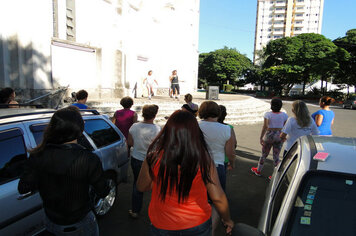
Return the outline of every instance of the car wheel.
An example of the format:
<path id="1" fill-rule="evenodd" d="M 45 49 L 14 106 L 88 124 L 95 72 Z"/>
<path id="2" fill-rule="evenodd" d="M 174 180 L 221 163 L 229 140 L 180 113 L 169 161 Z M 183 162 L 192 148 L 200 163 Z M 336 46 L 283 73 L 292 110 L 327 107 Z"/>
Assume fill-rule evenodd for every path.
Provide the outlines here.
<path id="1" fill-rule="evenodd" d="M 106 215 L 112 208 L 114 204 L 117 197 L 117 186 L 116 182 L 112 179 L 110 179 L 109 178 L 108 183 L 109 181 L 110 191 L 106 197 L 102 198 L 97 197 L 95 193 L 93 199 L 94 203 L 94 211 L 96 215 L 100 217 Z"/>
<path id="2" fill-rule="evenodd" d="M 347 108 L 345 104 L 343 104 L 342 107 L 344 109 L 346 109 Z"/>

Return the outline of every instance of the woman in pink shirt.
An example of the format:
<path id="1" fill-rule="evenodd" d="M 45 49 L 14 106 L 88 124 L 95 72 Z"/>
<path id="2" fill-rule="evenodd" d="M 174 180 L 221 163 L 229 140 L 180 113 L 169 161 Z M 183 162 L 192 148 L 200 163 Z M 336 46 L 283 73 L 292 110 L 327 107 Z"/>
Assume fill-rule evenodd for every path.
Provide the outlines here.
<path id="1" fill-rule="evenodd" d="M 263 125 L 260 137 L 260 143 L 262 146 L 262 154 L 259 160 L 258 167 L 252 167 L 251 171 L 258 176 L 260 176 L 265 160 L 269 154 L 269 152 L 273 146 L 273 154 L 274 166 L 277 166 L 280 161 L 279 156 L 283 143 L 280 137 L 281 131 L 289 116 L 285 113 L 280 111 L 282 107 L 282 100 L 274 97 L 271 101 L 271 111 L 265 113 L 264 118 L 264 125 Z"/>
<path id="2" fill-rule="evenodd" d="M 112 122 L 118 127 L 125 137 L 127 140 L 128 136 L 129 130 L 132 125 L 137 122 L 137 113 L 134 111 L 130 110 L 133 104 L 133 99 L 130 97 L 125 97 L 120 100 L 120 104 L 122 105 L 124 109 L 118 110 L 114 113 L 114 115 L 112 119 Z"/>

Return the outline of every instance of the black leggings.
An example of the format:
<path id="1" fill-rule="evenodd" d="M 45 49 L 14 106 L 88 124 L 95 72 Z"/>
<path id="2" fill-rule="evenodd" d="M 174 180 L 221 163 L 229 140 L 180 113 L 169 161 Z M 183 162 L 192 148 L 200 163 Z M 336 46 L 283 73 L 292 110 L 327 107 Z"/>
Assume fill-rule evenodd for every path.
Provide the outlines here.
<path id="1" fill-rule="evenodd" d="M 174 95 L 175 93 L 176 89 L 177 91 L 178 96 L 180 93 L 180 89 L 179 84 L 172 84 L 172 87 L 171 87 Z"/>

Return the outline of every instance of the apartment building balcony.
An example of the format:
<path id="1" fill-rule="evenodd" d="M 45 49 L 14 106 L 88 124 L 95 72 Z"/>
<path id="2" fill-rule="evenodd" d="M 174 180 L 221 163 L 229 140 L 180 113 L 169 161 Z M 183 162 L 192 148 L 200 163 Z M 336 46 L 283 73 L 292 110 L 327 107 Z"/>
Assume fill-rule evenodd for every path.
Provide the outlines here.
<path id="1" fill-rule="evenodd" d="M 280 3 L 282 4 L 275 4 L 274 6 L 275 8 L 280 7 L 284 7 L 284 9 L 287 5 L 284 3 Z"/>
<path id="2" fill-rule="evenodd" d="M 277 9 L 273 11 L 272 14 L 285 14 L 286 10 L 285 9 L 279 10 L 278 11 Z"/>
<path id="3" fill-rule="evenodd" d="M 275 4 L 276 7 L 286 7 L 286 1 L 277 1 Z"/>
<path id="4" fill-rule="evenodd" d="M 269 24 L 274 26 L 275 28 L 279 28 L 284 27 L 285 23 L 284 19 L 277 19 L 279 20 L 275 20 L 269 23 Z"/>
<path id="5" fill-rule="evenodd" d="M 294 18 L 295 18 L 296 22 L 298 20 L 299 21 L 304 20 L 304 14 L 298 15 L 296 14 Z"/>
<path id="6" fill-rule="evenodd" d="M 274 31 L 270 34 L 273 35 L 284 35 L 284 30 L 279 30 L 281 31 Z"/>
<path id="7" fill-rule="evenodd" d="M 299 2 L 295 3 L 295 6 L 298 7 L 304 7 L 305 5 L 305 3 L 303 2 Z"/>
<path id="8" fill-rule="evenodd" d="M 295 9 L 295 11 L 294 11 L 296 14 L 301 13 L 305 13 L 306 11 L 304 8 L 302 9 Z"/>

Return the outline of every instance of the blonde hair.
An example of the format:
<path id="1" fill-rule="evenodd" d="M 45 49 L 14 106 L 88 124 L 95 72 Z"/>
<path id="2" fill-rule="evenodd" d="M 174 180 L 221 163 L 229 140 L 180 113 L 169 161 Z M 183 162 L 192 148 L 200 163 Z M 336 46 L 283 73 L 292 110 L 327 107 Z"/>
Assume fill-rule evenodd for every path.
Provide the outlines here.
<path id="1" fill-rule="evenodd" d="M 306 102 L 304 102 L 300 100 L 297 100 L 293 102 L 292 107 L 292 111 L 295 115 L 296 121 L 297 119 L 297 123 L 301 128 L 306 127 L 310 125 L 311 119 L 309 111 L 305 103 Z"/>

